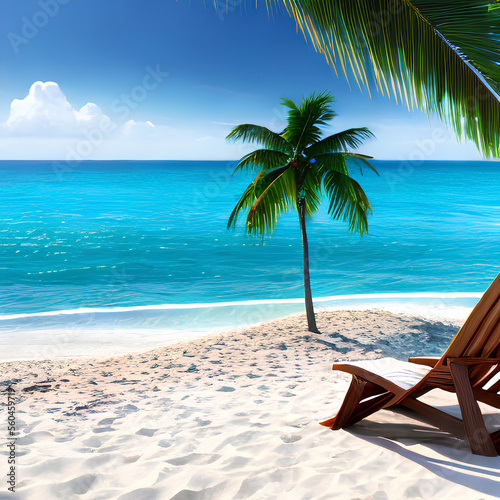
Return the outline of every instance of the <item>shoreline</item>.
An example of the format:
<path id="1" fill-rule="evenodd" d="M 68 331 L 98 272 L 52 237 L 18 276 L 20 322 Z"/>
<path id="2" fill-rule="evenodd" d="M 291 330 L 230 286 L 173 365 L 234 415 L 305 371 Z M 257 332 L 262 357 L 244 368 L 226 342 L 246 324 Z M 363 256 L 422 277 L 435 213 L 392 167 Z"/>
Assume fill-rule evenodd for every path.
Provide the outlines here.
<path id="1" fill-rule="evenodd" d="M 319 311 L 317 319 L 322 335 L 306 332 L 304 315 L 294 315 L 241 331 L 226 332 L 149 351 L 104 359 L 70 359 L 0 363 L 0 389 L 13 383 L 16 397 L 17 451 L 19 455 L 17 496 L 20 500 L 153 499 L 237 498 L 262 499 L 287 498 L 299 499 L 408 498 L 498 498 L 500 458 L 488 459 L 471 455 L 464 443 L 418 424 L 390 412 L 381 412 L 346 431 L 329 431 L 317 423 L 335 414 L 349 384 L 350 376 L 330 370 L 334 361 L 390 356 L 404 359 L 412 355 L 442 353 L 459 325 L 450 325 L 376 310 L 366 311 Z M 391 439 L 377 437 L 380 428 L 391 428 Z M 6 451 L 0 451 L 0 474 L 6 465 Z M 6 489 L 0 483 L 0 499 Z M 2 390 L 2 407 L 6 397 Z"/>
<path id="2" fill-rule="evenodd" d="M 302 314 L 304 308 L 302 299 L 275 301 L 252 301 L 178 305 L 124 307 L 104 309 L 88 308 L 25 314 L 0 316 L 0 362 L 29 360 L 85 358 L 105 358 L 146 351 L 225 332 L 240 331 L 276 321 L 285 321 L 289 315 Z M 460 325 L 465 321 L 481 293 L 441 293 L 405 293 L 334 296 L 316 299 L 316 309 L 317 313 L 349 310 L 364 311 L 373 309 Z"/>
<path id="3" fill-rule="evenodd" d="M 208 332 L 201 332 L 195 337 L 177 340 L 162 346 L 140 351 L 122 353 L 111 355 L 61 357 L 38 359 L 24 359 L 0 360 L 0 367 L 11 364 L 22 363 L 66 363 L 79 362 L 84 363 L 89 360 L 104 362 L 113 359 L 146 355 L 155 355 L 159 352 L 170 351 L 175 352 L 182 348 L 189 348 L 198 344 L 205 344 L 215 339 L 234 338 L 240 335 L 247 335 L 250 331 L 257 335 L 261 330 L 268 331 L 296 330 L 299 334 L 318 338 L 327 336 L 335 335 L 339 326 L 331 320 L 341 321 L 347 314 L 351 319 L 360 316 L 365 319 L 370 318 L 372 323 L 381 318 L 392 317 L 397 318 L 402 321 L 417 325 L 429 325 L 433 323 L 441 325 L 451 330 L 460 328 L 462 322 L 461 318 L 434 318 L 395 312 L 374 308 L 362 309 L 320 309 L 316 311 L 317 322 L 325 322 L 320 334 L 315 334 L 308 331 L 305 314 L 301 312 L 291 314 L 268 321 L 233 328 L 229 327 Z M 381 337 L 392 335 L 392 330 L 384 334 L 381 329 L 379 333 Z M 374 328 L 371 324 L 367 328 Z"/>
<path id="4" fill-rule="evenodd" d="M 93 314 L 154 310 L 191 309 L 217 308 L 221 307 L 284 304 L 303 304 L 304 298 L 277 299 L 255 299 L 231 301 L 169 304 L 161 304 L 130 306 L 92 307 L 81 307 L 49 311 L 41 311 L 23 314 L 19 313 L 0 314 L 0 320 L 16 319 L 34 317 L 40 317 L 95 313 Z M 332 302 L 357 301 L 369 299 L 439 299 L 443 300 L 450 299 L 479 299 L 484 292 L 386 292 L 369 294 L 363 293 L 326 296 L 312 299 L 316 307 L 323 302 Z"/>

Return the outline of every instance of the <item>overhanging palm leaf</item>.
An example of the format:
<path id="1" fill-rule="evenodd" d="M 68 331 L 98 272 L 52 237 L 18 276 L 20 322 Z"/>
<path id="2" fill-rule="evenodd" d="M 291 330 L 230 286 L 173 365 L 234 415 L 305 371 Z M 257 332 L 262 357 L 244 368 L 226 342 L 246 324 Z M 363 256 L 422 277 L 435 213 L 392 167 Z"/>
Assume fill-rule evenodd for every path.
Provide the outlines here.
<path id="1" fill-rule="evenodd" d="M 293 208 L 298 212 L 303 246 L 305 299 L 308 329 L 317 333 L 310 285 L 308 245 L 306 230 L 306 215 L 312 216 L 319 206 L 323 192 L 330 201 L 329 212 L 332 218 L 347 222 L 350 232 L 358 232 L 362 235 L 367 232 L 367 213 L 372 212 L 367 197 L 357 182 L 349 176 L 347 159 L 362 166 L 367 165 L 374 170 L 367 161 L 369 157 L 342 150 L 359 146 L 366 139 L 373 136 L 367 128 L 350 129 L 321 140 L 321 126 L 336 115 L 330 105 L 335 101 L 329 93 L 324 93 L 303 98 L 300 106 L 285 98 L 281 102 L 289 109 L 287 126 L 281 135 L 255 125 L 241 125 L 232 130 L 227 139 L 240 138 L 249 142 L 259 142 L 269 149 L 259 149 L 245 156 L 239 163 L 235 170 L 258 168 L 260 171 L 252 183 L 248 186 L 229 217 L 228 228 L 234 228 L 241 211 L 248 211 L 246 221 L 246 231 L 256 236 L 271 234 L 281 214 Z"/>
<path id="2" fill-rule="evenodd" d="M 429 112 L 434 112 L 451 125 L 460 140 L 463 136 L 474 142 L 485 156 L 499 156 L 500 78 L 500 6 L 488 0 L 442 0 L 438 1 L 418 0 L 266 0 L 267 5 L 283 5 L 294 18 L 302 32 L 335 68 L 341 67 L 346 76 L 351 72 L 359 86 L 369 88 L 370 82 L 375 82 L 378 91 L 405 103 L 409 109 L 419 108 Z"/>

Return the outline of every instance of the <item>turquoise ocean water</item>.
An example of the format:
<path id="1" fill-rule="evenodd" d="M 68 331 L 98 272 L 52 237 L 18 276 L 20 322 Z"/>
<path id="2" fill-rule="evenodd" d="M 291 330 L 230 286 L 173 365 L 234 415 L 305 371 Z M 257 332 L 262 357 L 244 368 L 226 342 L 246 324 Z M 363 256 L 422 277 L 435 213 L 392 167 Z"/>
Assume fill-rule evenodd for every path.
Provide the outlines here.
<path id="1" fill-rule="evenodd" d="M 0 166 L 0 342 L 6 358 L 22 357 L 27 344 L 35 347 L 42 356 L 66 354 L 65 346 L 80 344 L 150 346 L 220 327 L 243 326 L 302 309 L 301 241 L 296 213 L 283 216 L 272 238 L 260 240 L 245 236 L 242 225 L 233 232 L 226 229 L 228 215 L 250 178 L 244 175 L 230 176 L 237 162 L 148 162 L 130 161 L 65 163 L 1 161 Z M 345 225 L 331 221 L 323 209 L 309 223 L 312 289 L 318 305 L 352 306 L 363 302 L 378 305 L 386 301 L 450 307 L 471 307 L 500 269 L 500 168 L 497 162 L 403 162 L 373 161 L 381 176 L 366 170 L 363 176 L 353 171 L 367 193 L 373 207 L 368 236 L 348 235 Z"/>

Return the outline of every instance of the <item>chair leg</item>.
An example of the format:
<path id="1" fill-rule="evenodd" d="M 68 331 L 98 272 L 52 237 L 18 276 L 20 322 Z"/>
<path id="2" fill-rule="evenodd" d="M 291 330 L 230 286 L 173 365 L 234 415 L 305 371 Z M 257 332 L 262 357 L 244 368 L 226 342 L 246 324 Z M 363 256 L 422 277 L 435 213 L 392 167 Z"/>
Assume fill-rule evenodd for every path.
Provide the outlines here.
<path id="1" fill-rule="evenodd" d="M 384 389 L 353 375 L 352 381 L 346 395 L 343 403 L 336 416 L 330 419 L 320 422 L 321 425 L 337 430 L 353 424 L 384 407 L 388 401 L 395 396 Z M 362 403 L 359 402 L 368 397 L 372 398 Z"/>
<path id="2" fill-rule="evenodd" d="M 487 430 L 479 407 L 474 396 L 470 381 L 468 367 L 451 361 L 449 365 L 462 415 L 464 426 L 466 436 L 473 454 L 493 457 L 499 455 Z"/>
<path id="3" fill-rule="evenodd" d="M 495 431 L 497 432 L 493 432 L 490 436 L 493 442 L 498 453 L 499 456 L 500 454 L 500 431 Z"/>
<path id="4" fill-rule="evenodd" d="M 330 419 L 329 419 L 319 423 L 334 430 L 341 429 L 349 418 L 360 401 L 367 382 L 353 375 L 350 385 L 343 402 L 336 416 Z"/>

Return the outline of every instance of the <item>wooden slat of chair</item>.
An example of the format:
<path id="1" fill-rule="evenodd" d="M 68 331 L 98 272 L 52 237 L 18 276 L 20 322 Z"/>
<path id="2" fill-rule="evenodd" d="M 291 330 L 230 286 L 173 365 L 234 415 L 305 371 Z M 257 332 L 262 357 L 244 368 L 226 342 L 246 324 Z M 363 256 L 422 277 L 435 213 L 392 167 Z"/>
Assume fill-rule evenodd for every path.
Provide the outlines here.
<path id="1" fill-rule="evenodd" d="M 490 338 L 486 341 L 483 349 L 480 355 L 484 357 L 489 357 L 493 354 L 496 358 L 496 352 L 499 348 L 500 328 L 500 320 L 495 327 L 491 332 Z"/>
<path id="2" fill-rule="evenodd" d="M 494 344 L 494 333 L 498 332 L 498 327 L 500 320 L 500 302 L 497 302 L 490 310 L 476 330 L 467 347 L 461 355 L 461 357 L 478 356 L 488 357 L 492 352 L 485 352 L 485 348 L 489 341 Z"/>
<path id="3" fill-rule="evenodd" d="M 478 388 L 473 388 L 474 396 L 476 400 L 489 405 L 495 408 L 500 409 L 500 396 L 496 393 L 491 392 L 490 390 L 486 390 Z"/>
<path id="4" fill-rule="evenodd" d="M 488 389 L 489 392 L 498 393 L 500 390 L 500 380 L 499 380 Z"/>
<path id="5" fill-rule="evenodd" d="M 500 362 L 495 366 L 490 366 L 489 370 L 483 377 L 479 379 L 475 382 L 474 386 L 483 387 L 489 383 L 494 378 L 500 373 Z M 498 392 L 500 389 L 499 381 L 493 384 L 488 390 L 490 390 L 493 392 Z M 495 386 L 499 387 L 495 390 Z"/>
<path id="6" fill-rule="evenodd" d="M 459 357 L 463 356 L 472 338 L 476 333 L 484 319 L 496 304 L 500 307 L 499 299 L 500 297 L 500 273 L 488 288 L 462 326 L 453 339 L 443 357 Z"/>

